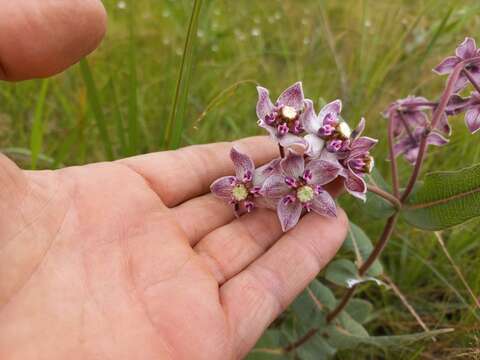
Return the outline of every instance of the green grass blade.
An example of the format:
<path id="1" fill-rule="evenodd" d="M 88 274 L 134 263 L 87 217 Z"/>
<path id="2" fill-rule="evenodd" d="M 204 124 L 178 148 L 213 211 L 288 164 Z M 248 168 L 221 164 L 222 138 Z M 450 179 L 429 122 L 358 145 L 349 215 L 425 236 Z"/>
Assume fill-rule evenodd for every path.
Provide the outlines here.
<path id="1" fill-rule="evenodd" d="M 129 141 L 128 152 L 129 155 L 134 155 L 139 153 L 139 134 L 138 111 L 138 83 L 137 70 L 136 51 L 137 53 L 136 44 L 136 35 L 135 31 L 136 27 L 135 12 L 135 0 L 131 0 L 129 3 L 128 20 L 129 46 L 128 54 L 129 74 L 128 112 L 127 120 Z"/>
<path id="2" fill-rule="evenodd" d="M 112 146 L 107 129 L 106 120 L 102 108 L 100 104 L 100 98 L 98 90 L 94 81 L 92 73 L 89 65 L 86 59 L 80 60 L 80 68 L 83 79 L 87 88 L 87 93 L 88 101 L 90 106 L 97 125 L 102 143 L 105 149 L 105 153 L 108 160 L 113 160 L 114 158 Z"/>
<path id="3" fill-rule="evenodd" d="M 184 124 L 184 118 L 185 116 L 192 68 L 194 47 L 197 36 L 198 20 L 202 4 L 202 0 L 195 0 L 194 3 L 190 19 L 178 78 L 175 95 L 170 115 L 165 132 L 164 145 L 168 145 L 168 148 L 174 149 L 180 146 Z"/>
<path id="4" fill-rule="evenodd" d="M 30 140 L 31 162 L 31 167 L 33 170 L 36 169 L 40 153 L 42 149 L 44 133 L 43 131 L 45 102 L 48 91 L 49 85 L 49 80 L 43 80 L 41 84 L 40 96 L 38 98 L 35 110 Z"/>

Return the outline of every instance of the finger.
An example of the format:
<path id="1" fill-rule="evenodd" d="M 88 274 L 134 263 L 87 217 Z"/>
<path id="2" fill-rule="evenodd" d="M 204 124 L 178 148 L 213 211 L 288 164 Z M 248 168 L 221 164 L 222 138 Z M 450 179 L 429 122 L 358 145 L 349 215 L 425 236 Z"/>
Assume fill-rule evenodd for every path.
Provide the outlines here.
<path id="1" fill-rule="evenodd" d="M 227 142 L 204 145 L 195 145 L 172 151 L 149 154 L 122 160 L 120 161 L 125 164 L 145 178 L 167 206 L 172 207 L 192 198 L 207 193 L 213 181 L 222 176 L 233 174 L 233 166 L 229 154 L 232 146 L 249 155 L 256 165 L 264 164 L 275 157 L 278 150 L 268 137 L 259 136 L 244 139 L 234 142 Z"/>
<path id="2" fill-rule="evenodd" d="M 62 71 L 95 49 L 103 37 L 106 27 L 106 13 L 100 0 L 66 0 L 62 1 L 54 0 L 0 0 L 0 78 L 15 81 L 31 78 L 50 76 Z"/>
<path id="3" fill-rule="evenodd" d="M 218 199 L 212 194 L 207 194 L 192 199 L 172 208 L 178 223 L 182 227 L 188 238 L 191 246 L 195 246 L 201 239 L 214 230 L 231 222 L 235 217 L 232 206 Z M 327 185 L 326 189 L 330 192 L 333 197 L 339 196 L 344 188 L 342 179 L 338 179 Z"/>
<path id="4" fill-rule="evenodd" d="M 210 233 L 198 243 L 194 249 L 204 260 L 219 284 L 223 284 L 242 270 L 266 251 L 282 234 L 281 227 L 275 212 L 264 209 L 258 209 L 254 213 L 248 214 Z"/>
<path id="5" fill-rule="evenodd" d="M 192 199 L 173 208 L 174 217 L 182 228 L 189 240 L 191 246 L 194 246 L 201 239 L 212 231 L 230 222 L 235 219 L 235 215 L 231 205 L 218 199 L 212 194 L 207 194 Z"/>
<path id="6" fill-rule="evenodd" d="M 343 211 L 339 209 L 337 218 L 327 218 L 312 214 L 305 216 L 293 230 L 285 235 L 268 251 L 239 274 L 224 284 L 220 290 L 221 300 L 232 328 L 233 339 L 239 339 L 236 348 L 238 357 L 241 358 L 254 344 L 268 326 L 315 277 L 318 273 L 331 259 L 335 255 L 346 235 L 348 221 Z"/>

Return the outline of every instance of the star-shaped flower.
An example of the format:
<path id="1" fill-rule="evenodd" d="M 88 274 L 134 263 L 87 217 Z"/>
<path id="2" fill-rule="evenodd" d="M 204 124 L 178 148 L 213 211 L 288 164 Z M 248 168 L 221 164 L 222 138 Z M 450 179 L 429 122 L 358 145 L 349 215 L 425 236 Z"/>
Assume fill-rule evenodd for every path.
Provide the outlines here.
<path id="1" fill-rule="evenodd" d="M 480 82 L 480 60 L 473 60 L 480 56 L 480 49 L 477 48 L 474 38 L 467 37 L 456 49 L 455 56 L 451 56 L 446 58 L 432 70 L 441 75 L 450 74 L 457 65 L 461 62 L 466 61 L 465 70 L 468 71 L 472 78 L 478 83 Z M 469 82 L 469 80 L 465 72 L 462 72 L 457 81 L 454 88 L 454 92 L 457 93 L 466 87 Z M 473 61 L 468 62 L 469 58 Z"/>
<path id="2" fill-rule="evenodd" d="M 289 147 L 293 145 L 306 146 L 305 140 L 300 135 L 304 133 L 303 124 L 304 111 L 305 107 L 304 96 L 301 82 L 298 82 L 288 88 L 282 93 L 274 104 L 270 99 L 269 91 L 265 88 L 259 86 L 257 89 L 259 95 L 256 110 L 259 126 L 267 130 L 270 134 L 278 143 L 284 147 Z"/>
<path id="3" fill-rule="evenodd" d="M 334 180 L 338 175 L 341 170 L 337 163 L 318 159 L 312 160 L 306 164 L 303 156 L 294 153 L 289 151 L 286 157 L 280 161 L 280 166 L 281 172 L 266 179 L 261 190 L 261 194 L 268 199 L 277 200 L 277 212 L 283 231 L 288 231 L 296 225 L 304 211 L 308 212 L 312 210 L 318 214 L 325 216 L 336 217 L 336 207 L 335 202 L 328 192 L 324 190 L 322 186 Z"/>

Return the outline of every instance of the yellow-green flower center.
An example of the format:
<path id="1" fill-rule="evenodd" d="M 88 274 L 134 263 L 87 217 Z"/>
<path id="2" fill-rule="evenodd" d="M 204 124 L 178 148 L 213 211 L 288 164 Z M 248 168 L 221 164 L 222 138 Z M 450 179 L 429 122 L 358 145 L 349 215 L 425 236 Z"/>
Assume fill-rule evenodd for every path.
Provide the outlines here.
<path id="1" fill-rule="evenodd" d="M 232 194 L 233 198 L 237 201 L 242 201 L 246 199 L 248 197 L 249 193 L 246 187 L 242 184 L 238 184 L 237 186 L 236 184 L 232 190 Z"/>
<path id="2" fill-rule="evenodd" d="M 300 202 L 305 203 L 312 201 L 314 197 L 314 191 L 311 186 L 306 185 L 301 187 L 297 190 L 297 197 Z"/>
<path id="3" fill-rule="evenodd" d="M 281 114 L 284 119 L 290 120 L 294 120 L 297 116 L 297 111 L 292 107 L 288 106 L 284 106 L 281 110 Z"/>

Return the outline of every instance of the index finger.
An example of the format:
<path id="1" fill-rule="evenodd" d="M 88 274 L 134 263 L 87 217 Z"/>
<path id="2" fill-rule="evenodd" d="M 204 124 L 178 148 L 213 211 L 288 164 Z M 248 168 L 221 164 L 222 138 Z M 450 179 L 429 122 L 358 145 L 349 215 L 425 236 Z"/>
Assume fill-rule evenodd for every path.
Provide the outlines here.
<path id="1" fill-rule="evenodd" d="M 183 148 L 179 150 L 148 154 L 122 160 L 119 161 L 128 166 L 145 178 L 152 188 L 168 207 L 172 207 L 194 197 L 207 193 L 212 182 L 222 176 L 233 174 L 233 164 L 230 158 L 230 151 L 233 146 L 250 156 L 257 166 L 268 162 L 278 155 L 278 149 L 272 140 L 265 136 L 247 138 L 233 142 L 226 142 L 203 145 L 196 145 Z"/>

